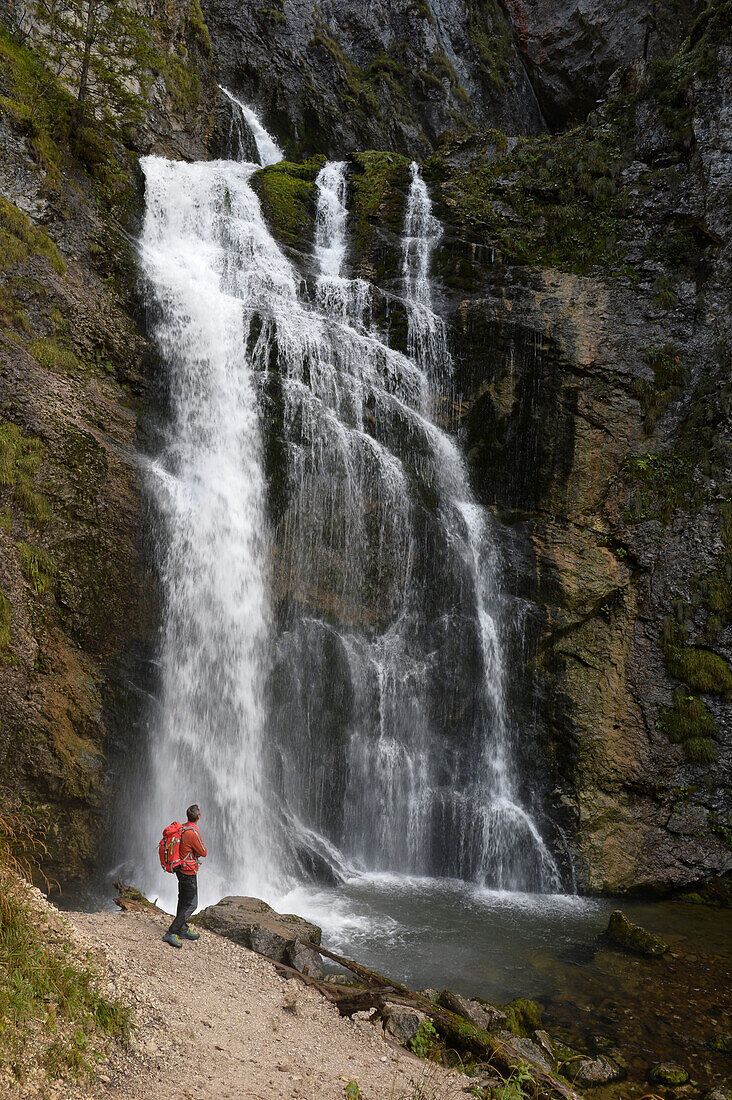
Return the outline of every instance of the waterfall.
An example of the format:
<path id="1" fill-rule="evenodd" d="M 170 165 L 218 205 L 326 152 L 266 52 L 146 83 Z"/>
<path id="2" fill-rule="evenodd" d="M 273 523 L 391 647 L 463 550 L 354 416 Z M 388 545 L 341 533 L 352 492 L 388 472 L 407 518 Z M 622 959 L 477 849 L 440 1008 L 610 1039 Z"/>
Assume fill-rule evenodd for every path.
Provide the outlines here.
<path id="1" fill-rule="evenodd" d="M 242 127 L 246 127 L 254 139 L 260 163 L 263 167 L 274 164 L 283 159 L 283 154 L 272 137 L 261 124 L 257 116 L 253 110 L 239 100 L 223 86 L 219 85 L 220 89 L 230 102 L 232 106 L 232 117 L 230 140 L 232 151 L 236 151 L 236 159 L 241 160 L 244 146 Z"/>
<path id="2" fill-rule="evenodd" d="M 403 278 L 409 330 L 407 355 L 392 349 L 370 321 L 370 286 L 348 276 L 347 164 L 328 163 L 317 176 L 314 294 L 270 235 L 249 181 L 257 165 L 223 161 L 185 165 L 147 156 L 142 162 L 148 192 L 140 256 L 156 318 L 155 332 L 169 381 L 171 409 L 165 444 L 149 466 L 148 485 L 160 518 L 160 573 L 164 602 L 158 707 L 152 719 L 150 778 L 142 821 L 147 840 L 194 800 L 200 802 L 211 856 L 206 866 L 204 900 L 236 891 L 270 896 L 304 875 L 337 876 L 355 868 L 460 877 L 510 889 L 556 889 L 557 871 L 516 785 L 513 727 L 506 714 L 496 555 L 489 515 L 473 501 L 459 447 L 431 418 L 436 389 L 452 370 L 444 326 L 432 308 L 429 261 L 442 232 L 415 164 L 404 223 Z M 238 104 L 255 137 L 262 163 L 271 163 L 277 148 L 247 108 Z M 145 886 L 159 893 L 160 875 L 148 859 Z"/>

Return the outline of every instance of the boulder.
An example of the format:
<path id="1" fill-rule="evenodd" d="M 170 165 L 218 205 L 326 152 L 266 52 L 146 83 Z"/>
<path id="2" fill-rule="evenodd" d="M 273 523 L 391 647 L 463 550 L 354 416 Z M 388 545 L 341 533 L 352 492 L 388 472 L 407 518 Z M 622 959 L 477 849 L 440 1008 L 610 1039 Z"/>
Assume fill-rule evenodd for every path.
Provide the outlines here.
<path id="1" fill-rule="evenodd" d="M 386 1036 L 403 1046 L 407 1045 L 409 1041 L 415 1037 L 421 1023 L 429 1019 L 425 1014 L 409 1006 L 386 1002 L 383 1007 L 382 1012 L 384 1023 L 384 1028 Z"/>
<path id="2" fill-rule="evenodd" d="M 649 1073 L 649 1081 L 653 1084 L 663 1085 L 672 1087 L 682 1085 L 687 1083 L 689 1079 L 689 1074 L 684 1068 L 677 1064 L 669 1062 L 656 1063 L 651 1069 Z"/>
<path id="3" fill-rule="evenodd" d="M 668 944 L 652 933 L 640 926 L 629 921 L 621 910 L 614 910 L 611 915 L 605 935 L 612 945 L 630 953 L 645 957 L 658 957 L 664 954 L 668 949 Z"/>
<path id="4" fill-rule="evenodd" d="M 507 1015 L 499 1009 L 486 1002 L 480 1002 L 466 998 L 450 990 L 444 990 L 439 994 L 438 1003 L 450 1011 L 465 1018 L 475 1025 L 486 1031 L 494 1031 L 507 1025 Z"/>
<path id="5" fill-rule="evenodd" d="M 198 917 L 198 922 L 201 926 L 278 962 L 294 965 L 292 961 L 293 956 L 302 962 L 295 969 L 301 969 L 301 965 L 314 966 L 314 952 L 292 954 L 296 944 L 309 943 L 321 944 L 321 928 L 296 915 L 278 913 L 258 898 L 230 896 L 203 910 Z M 311 977 L 316 975 L 310 969 Z"/>
<path id="6" fill-rule="evenodd" d="M 534 1034 L 534 1041 L 543 1051 L 550 1061 L 554 1061 L 556 1058 L 555 1044 L 547 1032 L 541 1029 L 537 1029 Z"/>
<path id="7" fill-rule="evenodd" d="M 732 1093 L 725 1086 L 716 1086 L 704 1093 L 704 1100 L 732 1100 Z"/>
<path id="8" fill-rule="evenodd" d="M 287 963 L 296 970 L 316 980 L 320 980 L 326 977 L 322 959 L 319 953 L 296 940 L 287 950 Z"/>
<path id="9" fill-rule="evenodd" d="M 610 1084 L 622 1080 L 625 1075 L 625 1070 L 609 1056 L 602 1054 L 593 1059 L 583 1059 L 576 1068 L 572 1068 L 571 1074 L 574 1084 L 583 1087 L 589 1087 Z"/>
<path id="10" fill-rule="evenodd" d="M 553 1070 L 551 1062 L 542 1047 L 529 1038 L 517 1036 L 510 1032 L 501 1032 L 500 1036 L 522 1061 L 538 1067 L 551 1074 Z"/>

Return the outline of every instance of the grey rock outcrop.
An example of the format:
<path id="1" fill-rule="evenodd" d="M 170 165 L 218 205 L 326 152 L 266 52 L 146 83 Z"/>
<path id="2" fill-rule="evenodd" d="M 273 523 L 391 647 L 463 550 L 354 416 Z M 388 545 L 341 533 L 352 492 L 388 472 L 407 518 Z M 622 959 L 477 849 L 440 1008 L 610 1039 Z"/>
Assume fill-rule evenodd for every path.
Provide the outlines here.
<path id="1" fill-rule="evenodd" d="M 512 17 L 521 49 L 544 115 L 553 130 L 585 117 L 606 94 L 609 80 L 614 71 L 634 58 L 662 56 L 674 52 L 703 5 L 693 0 L 685 0 L 667 10 L 665 5 L 650 5 L 644 0 L 504 0 Z"/>
<path id="2" fill-rule="evenodd" d="M 624 1070 L 609 1056 L 603 1054 L 593 1059 L 586 1059 L 580 1062 L 576 1067 L 572 1067 L 571 1073 L 574 1084 L 581 1087 L 588 1087 L 612 1084 L 623 1079 L 625 1075 Z"/>
<path id="3" fill-rule="evenodd" d="M 428 1017 L 423 1013 L 409 1006 L 386 1002 L 382 1010 L 385 1034 L 399 1044 L 405 1047 L 417 1034 L 420 1024 L 427 1021 Z"/>
<path id="4" fill-rule="evenodd" d="M 323 969 L 319 954 L 307 947 L 308 943 L 319 945 L 321 940 L 321 929 L 316 925 L 294 914 L 279 914 L 263 901 L 256 898 L 236 896 L 229 896 L 203 910 L 197 918 L 201 926 L 278 962 L 284 963 L 313 977 L 322 977 Z"/>

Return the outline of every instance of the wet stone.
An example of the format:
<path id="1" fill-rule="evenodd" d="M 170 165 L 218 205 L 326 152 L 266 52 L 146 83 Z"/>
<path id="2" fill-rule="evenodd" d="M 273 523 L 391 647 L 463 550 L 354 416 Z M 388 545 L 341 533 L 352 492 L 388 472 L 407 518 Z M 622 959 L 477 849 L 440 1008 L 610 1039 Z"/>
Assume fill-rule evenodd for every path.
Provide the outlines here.
<path id="1" fill-rule="evenodd" d="M 639 925 L 635 924 L 628 920 L 621 910 L 614 910 L 611 915 L 608 926 L 605 934 L 610 943 L 624 951 L 644 957 L 658 957 L 668 951 L 668 945 L 657 936 Z"/>
<path id="2" fill-rule="evenodd" d="M 492 1031 L 507 1025 L 507 1014 L 486 1002 L 480 1002 L 466 998 L 450 990 L 443 990 L 439 996 L 439 1003 L 448 1010 L 468 1020 L 476 1026 L 486 1031 Z"/>
<path id="3" fill-rule="evenodd" d="M 624 1070 L 612 1059 L 604 1054 L 592 1059 L 586 1059 L 580 1063 L 576 1069 L 572 1071 L 572 1078 L 577 1086 L 588 1087 L 610 1084 L 622 1080 L 625 1075 Z"/>
<path id="4" fill-rule="evenodd" d="M 649 1080 L 651 1083 L 669 1086 L 676 1086 L 686 1084 L 689 1079 L 689 1074 L 683 1067 L 677 1064 L 668 1062 L 654 1064 L 649 1074 Z"/>

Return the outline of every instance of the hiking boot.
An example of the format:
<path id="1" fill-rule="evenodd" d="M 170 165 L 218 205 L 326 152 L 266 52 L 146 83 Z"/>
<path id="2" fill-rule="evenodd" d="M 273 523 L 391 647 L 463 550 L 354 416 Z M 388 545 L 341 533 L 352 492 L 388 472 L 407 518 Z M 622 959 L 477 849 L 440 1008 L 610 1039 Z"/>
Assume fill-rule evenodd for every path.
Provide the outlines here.
<path id="1" fill-rule="evenodd" d="M 180 937 L 187 940 L 196 941 L 200 938 L 200 934 L 196 932 L 189 929 L 185 929 L 180 933 Z"/>
<path id="2" fill-rule="evenodd" d="M 181 940 L 178 935 L 170 932 L 166 932 L 163 937 L 163 940 L 167 943 L 176 948 L 182 948 L 182 944 Z"/>

